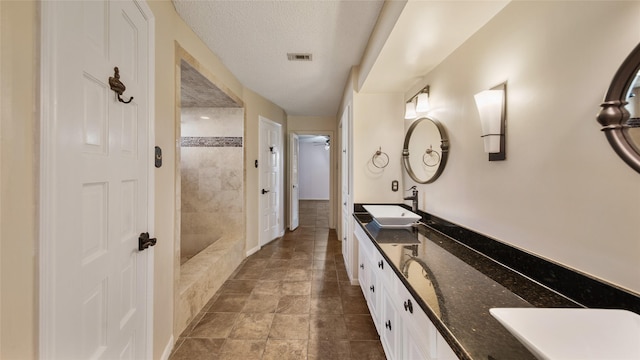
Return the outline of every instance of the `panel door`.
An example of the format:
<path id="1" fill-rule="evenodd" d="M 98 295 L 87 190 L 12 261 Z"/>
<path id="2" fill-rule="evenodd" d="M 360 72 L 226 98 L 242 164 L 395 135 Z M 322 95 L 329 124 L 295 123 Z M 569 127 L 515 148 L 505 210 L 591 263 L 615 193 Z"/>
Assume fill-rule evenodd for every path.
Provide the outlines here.
<path id="1" fill-rule="evenodd" d="M 45 309 L 43 357 L 66 359 L 140 359 L 146 357 L 147 272 L 147 252 L 138 252 L 138 234 L 148 231 L 148 186 L 149 132 L 148 23 L 138 5 L 132 1 L 49 2 L 45 8 L 54 15 L 45 17 L 52 22 L 46 24 L 53 47 L 51 94 L 52 98 L 50 138 L 44 140 L 49 147 L 44 162 L 47 181 L 43 215 L 51 226 L 51 235 L 46 235 L 47 260 L 42 266 L 52 271 L 46 275 L 44 292 L 49 299 Z M 125 98 L 136 97 L 128 104 L 119 102 L 109 85 L 109 77 L 113 77 L 116 65 L 119 69 L 120 80 L 126 84 Z"/>
<path id="2" fill-rule="evenodd" d="M 261 155 L 260 168 L 260 193 L 261 233 L 260 244 L 264 245 L 279 236 L 280 232 L 280 173 L 281 169 L 280 165 L 282 148 L 280 132 L 280 125 L 262 118 L 260 124 L 260 151 Z"/>
<path id="3" fill-rule="evenodd" d="M 299 175 L 298 171 L 299 163 L 299 136 L 296 134 L 291 134 L 290 143 L 290 208 L 290 230 L 293 231 L 299 226 Z"/>

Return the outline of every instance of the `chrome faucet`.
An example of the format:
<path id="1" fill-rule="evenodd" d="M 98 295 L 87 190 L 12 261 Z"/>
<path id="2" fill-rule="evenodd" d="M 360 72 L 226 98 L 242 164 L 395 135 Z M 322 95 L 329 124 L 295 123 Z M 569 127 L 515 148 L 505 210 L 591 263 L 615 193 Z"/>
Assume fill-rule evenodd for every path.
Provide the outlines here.
<path id="1" fill-rule="evenodd" d="M 412 196 L 406 197 L 405 196 L 404 200 L 412 200 L 412 211 L 416 213 L 417 213 L 418 209 L 418 191 L 416 186 L 415 185 L 406 191 L 412 190 Z"/>

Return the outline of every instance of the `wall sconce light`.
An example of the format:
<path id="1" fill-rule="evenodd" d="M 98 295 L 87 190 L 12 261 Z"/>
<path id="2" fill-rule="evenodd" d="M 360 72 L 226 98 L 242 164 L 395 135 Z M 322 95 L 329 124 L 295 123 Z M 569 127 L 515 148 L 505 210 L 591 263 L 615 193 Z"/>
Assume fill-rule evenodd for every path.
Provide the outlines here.
<path id="1" fill-rule="evenodd" d="M 415 119 L 419 113 L 427 112 L 430 108 L 429 101 L 429 85 L 427 85 L 407 101 L 405 111 L 405 119 Z"/>
<path id="2" fill-rule="evenodd" d="M 480 117 L 482 128 L 482 137 L 484 141 L 484 146 L 485 152 L 489 153 L 489 161 L 506 160 L 505 131 L 506 109 L 506 82 L 488 90 L 482 91 L 474 96 Z"/>

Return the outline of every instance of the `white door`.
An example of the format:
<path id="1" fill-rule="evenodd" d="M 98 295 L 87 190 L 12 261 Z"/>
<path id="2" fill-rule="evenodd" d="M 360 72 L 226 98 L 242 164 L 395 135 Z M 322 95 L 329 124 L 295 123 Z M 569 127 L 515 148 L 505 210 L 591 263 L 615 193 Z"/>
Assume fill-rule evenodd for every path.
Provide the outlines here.
<path id="1" fill-rule="evenodd" d="M 289 208 L 290 214 L 290 230 L 293 231 L 299 226 L 299 175 L 298 171 L 299 161 L 299 136 L 293 132 L 290 139 L 290 204 Z"/>
<path id="2" fill-rule="evenodd" d="M 351 107 L 350 105 L 345 108 L 339 124 L 341 133 L 341 192 L 342 216 L 341 235 L 343 255 L 349 279 L 354 283 L 358 277 L 357 256 L 358 256 L 357 243 L 353 237 L 352 232 L 352 226 L 353 221 L 352 216 L 353 210 L 352 187 L 351 134 Z"/>
<path id="3" fill-rule="evenodd" d="M 260 180 L 260 245 L 262 246 L 275 239 L 280 235 L 281 219 L 281 203 L 280 199 L 281 195 L 281 156 L 282 150 L 281 129 L 281 125 L 261 117 L 260 118 L 260 140 L 259 144 L 260 158 L 259 166 Z"/>
<path id="4" fill-rule="evenodd" d="M 40 357 L 50 359 L 148 359 L 150 352 L 148 320 L 149 303 L 147 283 L 149 251 L 138 251 L 138 235 L 149 231 L 150 145 L 150 59 L 151 13 L 146 4 L 132 1 L 44 1 L 43 6 L 43 109 L 42 133 L 41 242 Z M 123 99 L 135 98 L 128 104 L 120 103 L 108 84 L 118 66 L 120 79 L 127 87 Z"/>

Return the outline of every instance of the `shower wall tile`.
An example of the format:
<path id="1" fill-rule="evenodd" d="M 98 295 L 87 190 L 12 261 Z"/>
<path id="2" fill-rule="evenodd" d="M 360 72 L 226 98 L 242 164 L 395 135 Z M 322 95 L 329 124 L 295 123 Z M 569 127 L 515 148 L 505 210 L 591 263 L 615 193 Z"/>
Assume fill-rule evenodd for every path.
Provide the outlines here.
<path id="1" fill-rule="evenodd" d="M 181 222 L 181 259 L 190 258 L 220 238 L 228 236 L 242 236 L 244 229 L 243 167 L 244 155 L 242 144 L 243 124 L 243 109 L 213 109 L 189 108 L 182 111 L 181 131 L 183 136 L 181 143 Z M 200 116 L 208 116 L 209 120 L 201 120 Z"/>

